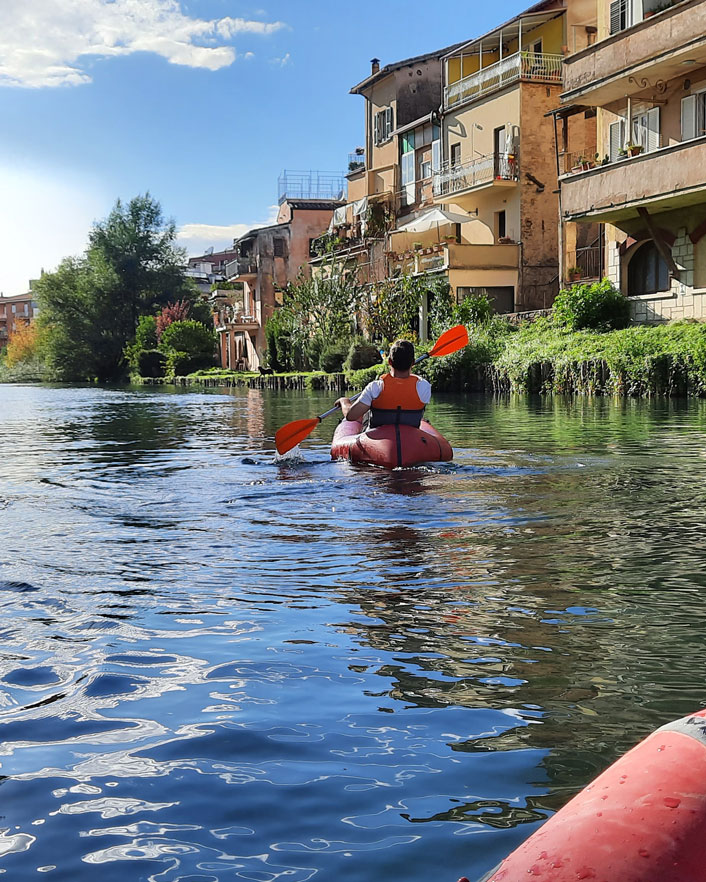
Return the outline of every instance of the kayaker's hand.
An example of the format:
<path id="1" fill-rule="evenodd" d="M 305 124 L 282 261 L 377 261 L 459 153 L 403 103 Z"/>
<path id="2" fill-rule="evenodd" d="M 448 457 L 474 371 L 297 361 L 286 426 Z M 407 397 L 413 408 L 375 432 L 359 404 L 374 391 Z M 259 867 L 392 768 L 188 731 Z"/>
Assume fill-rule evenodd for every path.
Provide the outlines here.
<path id="1" fill-rule="evenodd" d="M 342 411 L 343 409 L 344 402 L 346 402 L 349 400 L 343 396 L 335 401 L 335 406 L 340 408 Z"/>

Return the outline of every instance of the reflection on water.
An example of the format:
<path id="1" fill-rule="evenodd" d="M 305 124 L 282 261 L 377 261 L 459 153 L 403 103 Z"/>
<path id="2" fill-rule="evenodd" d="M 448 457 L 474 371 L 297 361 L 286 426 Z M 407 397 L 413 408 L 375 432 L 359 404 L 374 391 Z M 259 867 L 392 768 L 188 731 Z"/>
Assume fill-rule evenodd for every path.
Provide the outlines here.
<path id="1" fill-rule="evenodd" d="M 329 462 L 328 447 L 334 424 L 325 422 L 298 453 L 276 463 L 272 439 L 280 424 L 321 411 L 329 398 L 298 393 L 278 396 L 254 390 L 217 394 L 1 386 L 0 515 L 2 519 L 0 693 L 0 870 L 14 881 L 41 872 L 58 879 L 172 882 L 383 879 L 393 873 L 408 880 L 479 878 L 617 755 L 657 726 L 706 704 L 703 614 L 706 408 L 703 403 L 515 400 L 449 397 L 434 401 L 431 417 L 457 449 L 454 463 L 393 473 Z"/>

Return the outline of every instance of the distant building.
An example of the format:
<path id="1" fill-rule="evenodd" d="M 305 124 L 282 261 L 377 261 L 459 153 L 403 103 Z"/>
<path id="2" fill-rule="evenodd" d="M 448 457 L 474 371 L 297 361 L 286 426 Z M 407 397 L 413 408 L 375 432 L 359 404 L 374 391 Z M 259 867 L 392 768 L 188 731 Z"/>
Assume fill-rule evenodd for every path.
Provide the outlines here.
<path id="1" fill-rule="evenodd" d="M 5 346 L 13 332 L 30 324 L 39 315 L 39 305 L 33 292 L 34 279 L 30 283 L 30 289 L 27 293 L 13 296 L 4 296 L 0 293 L 0 346 Z"/>
<path id="2" fill-rule="evenodd" d="M 281 293 L 288 284 L 296 280 L 302 270 L 307 274 L 312 242 L 329 227 L 335 209 L 344 203 L 337 198 L 345 182 L 342 176 L 315 172 L 302 173 L 287 173 L 280 180 L 280 206 L 276 224 L 251 230 L 234 242 L 234 258 L 224 265 L 225 286 L 214 291 L 212 298 L 219 341 L 221 365 L 225 368 L 255 370 L 259 369 L 266 347 L 264 326 L 278 304 L 282 302 Z"/>
<path id="3" fill-rule="evenodd" d="M 211 250 L 203 255 L 189 258 L 185 274 L 189 278 L 194 282 L 202 296 L 209 297 L 214 283 L 224 280 L 224 269 L 226 264 L 237 256 L 234 250 L 228 250 L 217 252 Z"/>

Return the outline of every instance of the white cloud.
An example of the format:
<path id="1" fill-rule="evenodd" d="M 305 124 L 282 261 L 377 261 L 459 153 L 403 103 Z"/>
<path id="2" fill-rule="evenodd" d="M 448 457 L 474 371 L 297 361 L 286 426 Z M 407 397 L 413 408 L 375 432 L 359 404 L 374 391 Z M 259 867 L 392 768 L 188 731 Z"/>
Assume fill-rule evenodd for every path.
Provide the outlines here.
<path id="1" fill-rule="evenodd" d="M 114 201 L 98 182 L 82 175 L 80 179 L 73 179 L 63 172 L 60 180 L 52 175 L 27 168 L 21 170 L 16 164 L 11 167 L 0 167 L 0 191 L 3 195 L 0 217 L 0 289 L 6 296 L 27 291 L 29 278 L 38 278 L 41 269 L 52 271 L 64 257 L 81 254 L 86 248 L 90 229 L 95 221 L 107 215 Z"/>
<path id="2" fill-rule="evenodd" d="M 268 35 L 286 26 L 281 21 L 267 22 L 228 17 L 209 20 L 192 18 L 182 12 L 179 0 L 0 0 L 0 86 L 47 87 L 84 84 L 92 80 L 86 69 L 91 59 L 125 55 L 140 51 L 158 54 L 173 64 L 216 70 L 233 63 L 236 57 L 236 49 L 223 43 L 242 34 Z"/>
<path id="3" fill-rule="evenodd" d="M 237 223 L 229 225 L 213 225 L 197 223 L 185 224 L 178 228 L 177 234 L 178 244 L 187 249 L 189 256 L 196 256 L 204 253 L 208 247 L 213 246 L 215 251 L 224 250 L 231 247 L 234 239 L 239 238 L 251 229 L 276 223 L 279 206 L 275 205 L 269 207 L 269 215 L 265 220 L 254 223 Z"/>
<path id="4" fill-rule="evenodd" d="M 286 53 L 283 57 L 276 57 L 271 59 L 271 63 L 279 66 L 283 67 L 289 64 L 291 60 L 291 56 L 290 53 Z"/>

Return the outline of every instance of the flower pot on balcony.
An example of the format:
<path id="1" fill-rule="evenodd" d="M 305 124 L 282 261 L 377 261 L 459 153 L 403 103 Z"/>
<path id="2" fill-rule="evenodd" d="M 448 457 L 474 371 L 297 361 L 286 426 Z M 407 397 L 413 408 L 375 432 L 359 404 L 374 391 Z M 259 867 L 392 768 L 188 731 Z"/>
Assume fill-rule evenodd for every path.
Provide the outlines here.
<path id="1" fill-rule="evenodd" d="M 629 156 L 633 157 L 639 155 L 643 152 L 643 145 L 630 145 L 628 148 L 628 152 Z"/>
<path id="2" fill-rule="evenodd" d="M 501 244 L 513 244 L 513 241 L 511 237 L 507 236 L 503 236 L 498 238 L 498 243 Z"/>

